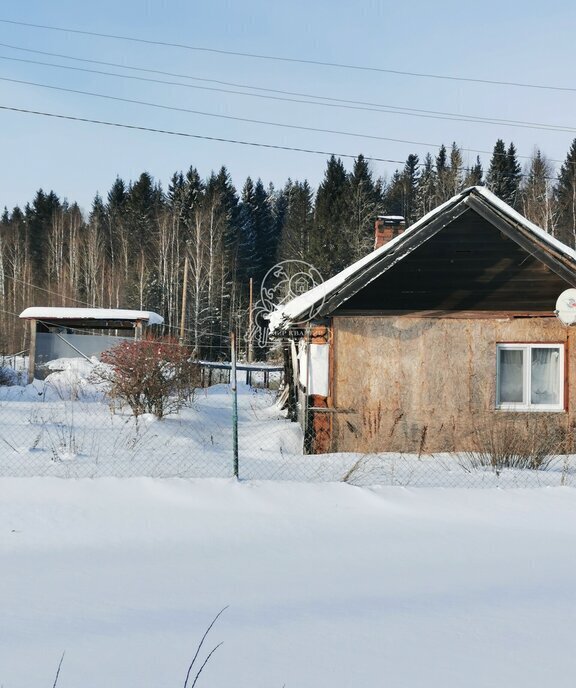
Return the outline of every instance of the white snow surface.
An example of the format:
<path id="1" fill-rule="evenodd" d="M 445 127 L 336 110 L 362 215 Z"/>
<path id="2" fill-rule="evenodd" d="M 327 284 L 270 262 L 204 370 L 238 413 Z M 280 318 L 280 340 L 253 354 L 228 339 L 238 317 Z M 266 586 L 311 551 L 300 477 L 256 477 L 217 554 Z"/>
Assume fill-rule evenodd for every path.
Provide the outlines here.
<path id="1" fill-rule="evenodd" d="M 518 223 L 526 230 L 558 252 L 574 262 L 576 267 L 576 252 L 527 219 L 495 195 L 485 187 L 476 186 L 464 190 L 428 213 L 402 233 L 382 246 L 363 257 L 321 284 L 285 303 L 267 316 L 271 332 L 282 330 L 284 326 L 292 322 L 297 322 L 299 317 L 321 304 L 331 294 L 340 288 L 352 277 L 370 265 L 377 262 L 382 256 L 395 251 L 398 245 L 437 215 L 450 206 L 455 205 L 471 194 L 479 195 L 510 219 Z M 399 254 L 398 260 L 402 260 L 403 254 Z"/>
<path id="2" fill-rule="evenodd" d="M 95 320 L 125 320 L 134 321 L 141 320 L 145 321 L 149 324 L 163 324 L 164 318 L 155 312 L 139 310 L 120 309 L 86 308 L 46 307 L 29 307 L 22 312 L 19 317 L 23 319 L 56 320 L 62 319 Z"/>
<path id="3" fill-rule="evenodd" d="M 573 686 L 576 668 L 573 638 L 576 633 L 576 547 L 576 491 L 570 487 L 535 490 L 464 490 L 385 488 L 358 488 L 343 484 L 241 483 L 225 480 L 184 481 L 145 478 L 80 480 L 2 478 L 0 482 L 0 565 L 1 569 L 0 683 L 6 688 L 52 685 L 59 659 L 65 653 L 57 688 L 158 688 L 181 685 L 200 638 L 217 611 L 229 605 L 209 635 L 199 661 L 222 640 L 198 681 L 197 688 L 295 688 L 387 686 L 460 688 Z"/>
<path id="4" fill-rule="evenodd" d="M 12 384 L 0 387 L 0 477 L 23 477 L 99 478 L 103 477 L 228 478 L 233 476 L 232 397 L 229 383 L 221 383 L 196 391 L 192 404 L 159 420 L 149 413 L 135 419 L 130 409 L 105 396 L 106 385 L 97 376 L 98 368 L 105 367 L 95 359 L 64 358 L 51 361 L 47 367 L 53 371 L 46 378 L 27 385 L 22 384 L 26 360 L 15 357 L 12 366 L 2 370 Z M 343 453 L 309 455 L 303 454 L 303 436 L 299 424 L 290 422 L 276 404 L 276 393 L 272 390 L 251 388 L 240 374 L 238 388 L 239 477 L 248 480 L 346 481 L 357 486 L 382 485 L 421 487 L 464 487 L 471 488 L 576 486 L 576 455 L 552 457 L 541 470 L 493 469 L 489 466 L 473 466 L 466 454 L 446 454 L 426 455 L 389 453 L 373 454 Z M 264 374 L 252 371 L 253 383 Z"/>

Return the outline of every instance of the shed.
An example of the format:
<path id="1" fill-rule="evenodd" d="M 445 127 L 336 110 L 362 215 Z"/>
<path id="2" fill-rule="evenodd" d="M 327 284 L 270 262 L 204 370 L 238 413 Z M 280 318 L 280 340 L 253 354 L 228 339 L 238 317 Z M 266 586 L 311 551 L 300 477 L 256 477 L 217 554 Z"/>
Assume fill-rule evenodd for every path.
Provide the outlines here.
<path id="1" fill-rule="evenodd" d="M 146 328 L 152 325 L 162 325 L 164 321 L 163 317 L 151 311 L 117 309 L 46 307 L 29 307 L 22 312 L 19 317 L 29 322 L 30 345 L 28 373 L 28 381 L 32 382 L 37 371 L 50 360 L 66 357 L 85 357 L 96 356 L 115 345 L 119 340 L 129 338 L 141 338 Z"/>
<path id="2" fill-rule="evenodd" d="M 576 285 L 576 253 L 532 223 L 483 187 L 472 187 L 461 192 L 368 255 L 314 289 L 291 300 L 269 316 L 273 335 L 284 336 L 292 349 L 300 348 L 300 356 L 289 356 L 299 419 L 305 428 L 308 451 L 417 452 L 461 451 L 469 449 L 476 429 L 537 418 L 565 435 L 573 449 L 576 423 L 576 355 L 573 332 L 554 317 L 555 303 L 561 292 Z M 311 311 L 315 318 L 303 322 Z"/>

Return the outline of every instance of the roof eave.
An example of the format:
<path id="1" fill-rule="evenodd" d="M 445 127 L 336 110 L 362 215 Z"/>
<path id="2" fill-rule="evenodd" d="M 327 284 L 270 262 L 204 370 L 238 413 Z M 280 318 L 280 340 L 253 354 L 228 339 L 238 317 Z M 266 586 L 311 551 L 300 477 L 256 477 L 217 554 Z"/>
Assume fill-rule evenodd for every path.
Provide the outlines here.
<path id="1" fill-rule="evenodd" d="M 304 301 L 306 307 L 289 315 L 285 311 L 272 328 L 272 334 L 281 332 L 302 321 L 311 308 L 316 306 L 318 318 L 327 316 L 353 296 L 362 288 L 377 278 L 469 209 L 473 210 L 486 219 L 511 239 L 570 284 L 576 286 L 576 253 L 522 216 L 483 187 L 469 187 L 429 213 L 384 247 L 373 252 L 373 260 L 361 259 L 362 265 L 343 282 L 338 283 L 337 275 L 330 279 L 337 281 L 335 287 L 331 289 L 330 280 L 325 283 L 326 291 L 319 290 L 319 295 L 315 302 Z"/>

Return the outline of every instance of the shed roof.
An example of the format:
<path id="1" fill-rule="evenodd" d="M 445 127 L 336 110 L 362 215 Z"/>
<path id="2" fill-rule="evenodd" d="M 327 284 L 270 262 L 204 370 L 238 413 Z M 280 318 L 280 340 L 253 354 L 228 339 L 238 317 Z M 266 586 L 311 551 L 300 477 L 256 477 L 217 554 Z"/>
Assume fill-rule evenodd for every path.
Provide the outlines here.
<path id="1" fill-rule="evenodd" d="M 80 320 L 85 321 L 116 321 L 120 322 L 133 321 L 143 321 L 149 324 L 163 324 L 164 318 L 155 312 L 123 309 L 83 308 L 49 307 L 29 307 L 22 312 L 19 317 L 23 319 L 32 319 L 54 321 L 67 321 L 72 320 L 76 321 Z"/>
<path id="2" fill-rule="evenodd" d="M 307 318 L 313 312 L 319 316 L 328 315 L 368 284 L 392 267 L 470 208 L 486 219 L 560 276 L 576 286 L 576 252 L 527 219 L 484 187 L 475 186 L 465 189 L 423 217 L 404 232 L 379 248 L 354 263 L 323 283 L 280 306 L 268 316 L 271 332 L 278 332 Z"/>

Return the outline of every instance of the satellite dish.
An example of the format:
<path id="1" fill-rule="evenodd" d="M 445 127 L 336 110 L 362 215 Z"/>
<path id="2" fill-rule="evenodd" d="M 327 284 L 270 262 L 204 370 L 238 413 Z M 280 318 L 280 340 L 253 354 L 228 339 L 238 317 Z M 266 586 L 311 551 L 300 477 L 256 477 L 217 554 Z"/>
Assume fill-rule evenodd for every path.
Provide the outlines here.
<path id="1" fill-rule="evenodd" d="M 561 293 L 557 300 L 555 314 L 563 324 L 570 326 L 576 324 L 576 289 L 570 288 Z"/>

